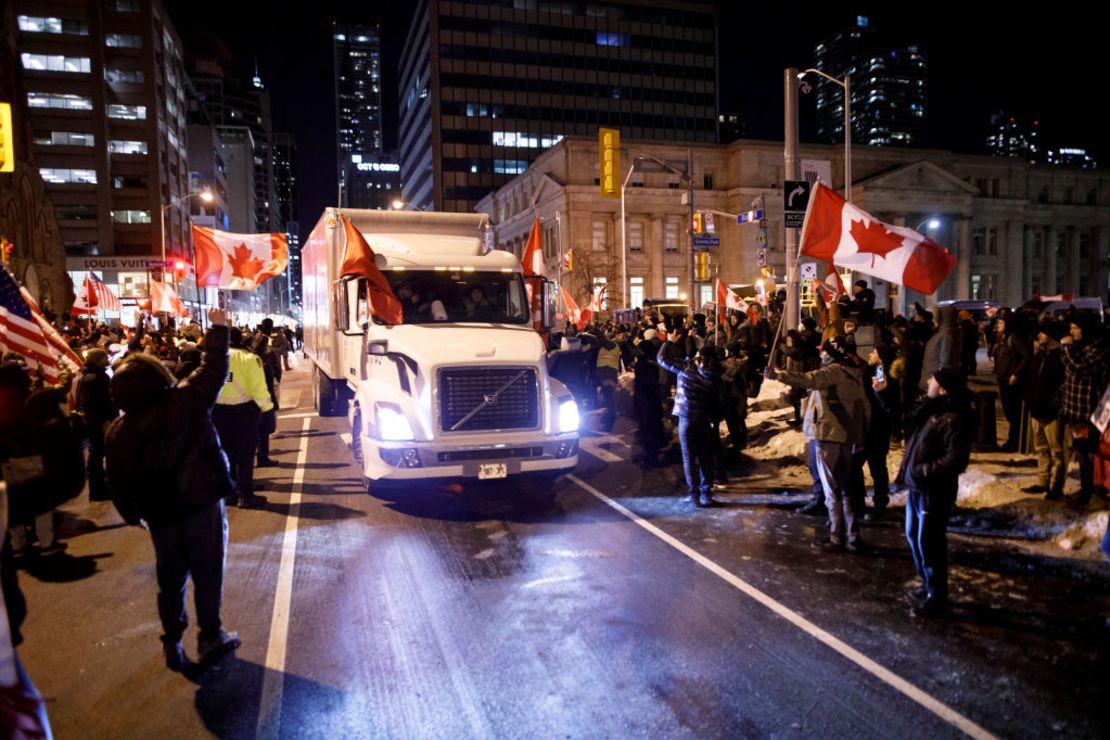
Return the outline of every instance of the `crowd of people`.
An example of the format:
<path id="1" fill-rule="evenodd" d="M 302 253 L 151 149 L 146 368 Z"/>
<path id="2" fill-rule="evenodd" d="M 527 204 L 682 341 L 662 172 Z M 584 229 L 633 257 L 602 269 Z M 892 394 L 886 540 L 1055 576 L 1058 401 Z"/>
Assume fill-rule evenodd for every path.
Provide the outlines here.
<path id="1" fill-rule="evenodd" d="M 1008 429 L 1000 450 L 1013 452 L 1031 448 L 1038 461 L 1038 482 L 1022 491 L 1062 500 L 1070 452 L 1074 451 L 1079 466 L 1079 487 L 1068 503 L 1081 510 L 1094 495 L 1105 497 L 1110 468 L 1110 426 L 1105 434 L 1090 420 L 1110 382 L 1110 337 L 1097 314 L 1076 311 L 1053 315 L 1036 299 L 1015 310 L 1003 309 L 980 323 L 966 311 L 943 305 L 933 312 L 918 304 L 908 318 L 876 310 L 874 293 L 861 279 L 851 295 L 818 303 L 800 325 L 780 332 L 782 293 L 744 313 L 711 314 L 678 320 L 650 311 L 636 313 L 630 320 L 597 322 L 552 335 L 548 363 L 553 375 L 602 408 L 601 428 L 611 430 L 616 417 L 613 396 L 621 369 L 631 372 L 632 412 L 637 423 L 640 454 L 636 461 L 645 468 L 660 467 L 669 434 L 665 418 L 671 415 L 685 479 L 685 500 L 694 508 L 717 505 L 714 495 L 734 475 L 747 443 L 746 419 L 749 401 L 759 396 L 764 379 L 774 379 L 789 387 L 783 396 L 793 409 L 788 423 L 802 427 L 814 495 L 799 511 L 828 519 L 827 549 L 866 553 L 863 525 L 884 516 L 894 488 L 907 491 L 905 532 L 922 585 L 913 592 L 915 614 L 936 615 L 948 607 L 946 524 L 957 497 L 958 479 L 969 463 L 982 418 L 993 420 L 993 391 L 974 393 L 967 381 L 976 374 L 980 346 L 987 347 Z M 887 464 L 892 452 L 902 457 L 892 482 Z M 1104 546 L 1110 558 L 1110 529 Z M 865 486 L 865 466 L 873 483 Z"/>
<path id="2" fill-rule="evenodd" d="M 15 575 L 19 559 L 48 558 L 65 550 L 54 536 L 54 509 L 88 489 L 90 501 L 111 501 L 126 523 L 148 529 L 154 547 L 158 593 L 157 601 L 166 665 L 175 671 L 200 671 L 240 645 L 238 635 L 224 630 L 220 617 L 227 536 L 226 506 L 259 507 L 267 501 L 255 492 L 254 467 L 277 465 L 269 456 L 269 437 L 275 430 L 281 378 L 291 354 L 303 341 L 301 334 L 266 319 L 253 329 L 229 326 L 226 311 L 210 309 L 207 332 L 197 323 L 156 329 L 149 319 L 132 329 L 84 320 L 73 320 L 60 334 L 84 363 L 77 372 L 63 371 L 53 384 L 21 356 L 7 352 L 0 363 L 0 531 L 6 532 L 0 562 L 3 608 L 0 623 L 0 693 L 0 704 L 26 707 L 22 720 L 48 727 L 37 693 L 15 656 L 26 609 Z M 191 578 L 199 627 L 197 661 L 190 661 L 181 640 L 187 625 L 184 594 Z"/>

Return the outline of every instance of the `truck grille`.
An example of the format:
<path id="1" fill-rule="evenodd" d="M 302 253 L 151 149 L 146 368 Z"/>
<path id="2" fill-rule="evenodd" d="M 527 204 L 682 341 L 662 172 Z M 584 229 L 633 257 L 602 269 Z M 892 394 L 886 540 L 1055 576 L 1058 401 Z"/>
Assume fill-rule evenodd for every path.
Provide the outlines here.
<path id="1" fill-rule="evenodd" d="M 524 429 L 534 429 L 539 427 L 538 386 L 535 368 L 457 368 L 440 369 L 439 381 L 440 427 L 446 432 Z M 458 424 L 487 399 L 489 403 L 463 423 Z"/>

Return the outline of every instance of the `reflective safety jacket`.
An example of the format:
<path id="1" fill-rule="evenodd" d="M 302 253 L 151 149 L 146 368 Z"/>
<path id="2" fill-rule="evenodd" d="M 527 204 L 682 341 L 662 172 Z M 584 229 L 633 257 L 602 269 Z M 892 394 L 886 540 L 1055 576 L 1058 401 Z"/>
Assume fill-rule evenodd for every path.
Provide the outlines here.
<path id="1" fill-rule="evenodd" d="M 237 405 L 253 401 L 263 413 L 273 409 L 273 404 L 266 384 L 264 371 L 261 360 L 256 354 L 240 348 L 231 348 L 229 359 L 230 366 L 227 380 L 220 392 L 217 401 L 217 405 Z"/>
<path id="2" fill-rule="evenodd" d="M 614 344 L 613 349 L 606 349 L 603 345 L 599 350 L 596 365 L 599 368 L 608 367 L 615 371 L 619 371 L 621 354 L 619 346 Z"/>

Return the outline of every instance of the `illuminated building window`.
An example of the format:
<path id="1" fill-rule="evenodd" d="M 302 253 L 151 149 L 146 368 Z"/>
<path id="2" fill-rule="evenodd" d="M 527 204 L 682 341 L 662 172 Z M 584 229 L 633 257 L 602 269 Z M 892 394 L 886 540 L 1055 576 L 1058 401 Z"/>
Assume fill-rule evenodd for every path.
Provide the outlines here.
<path id="1" fill-rule="evenodd" d="M 69 57 L 62 55 L 54 55 L 22 53 L 21 58 L 23 68 L 30 71 L 45 71 L 79 73 L 89 73 L 91 66 L 90 57 Z"/>
<path id="2" fill-rule="evenodd" d="M 142 37 L 135 34 L 106 34 L 105 39 L 106 46 L 116 48 L 142 48 Z"/>
<path id="3" fill-rule="evenodd" d="M 46 168 L 40 168 L 40 175 L 45 182 L 56 184 L 97 184 L 97 179 L 96 170 L 89 169 Z"/>
<path id="4" fill-rule="evenodd" d="M 111 213 L 112 221 L 116 223 L 129 224 L 147 224 L 151 223 L 151 215 L 149 210 L 113 210 Z"/>
<path id="5" fill-rule="evenodd" d="M 95 143 L 95 136 L 89 133 L 58 131 L 38 133 L 34 136 L 36 145 L 82 146 L 92 147 Z"/>
<path id="6" fill-rule="evenodd" d="M 114 104 L 107 105 L 107 114 L 109 118 L 127 120 L 146 120 L 146 106 L 137 106 Z"/>
<path id="7" fill-rule="evenodd" d="M 29 33 L 40 33 L 63 34 L 87 36 L 89 33 L 88 22 L 64 20 L 54 17 L 43 17 L 20 15 L 18 19 L 18 24 L 21 31 Z"/>
<path id="8" fill-rule="evenodd" d="M 109 143 L 109 152 L 113 154 L 148 154 L 148 145 L 146 141 L 124 140 L 111 140 Z"/>
<path id="9" fill-rule="evenodd" d="M 93 106 L 91 98 L 73 94 L 53 94 L 28 92 L 28 105 L 32 108 L 51 108 L 71 110 L 92 110 Z"/>

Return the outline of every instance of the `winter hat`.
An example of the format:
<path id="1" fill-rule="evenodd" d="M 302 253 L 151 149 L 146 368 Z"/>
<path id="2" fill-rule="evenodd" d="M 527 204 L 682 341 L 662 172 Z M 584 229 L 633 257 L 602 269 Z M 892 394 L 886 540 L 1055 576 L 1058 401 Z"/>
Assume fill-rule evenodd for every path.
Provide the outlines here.
<path id="1" fill-rule="evenodd" d="M 948 367 L 939 369 L 933 373 L 933 377 L 942 388 L 951 396 L 960 395 L 966 391 L 966 378 L 962 370 L 952 367 Z"/>
<path id="2" fill-rule="evenodd" d="M 867 280 L 860 279 L 856 281 L 854 285 L 855 287 L 859 287 L 865 289 L 869 288 Z"/>
<path id="3" fill-rule="evenodd" d="M 834 361 L 841 362 L 847 359 L 848 356 L 855 353 L 856 347 L 854 340 L 846 336 L 844 337 L 836 337 L 826 340 L 821 346 L 821 350 L 827 353 Z"/>
<path id="4" fill-rule="evenodd" d="M 85 350 L 84 355 L 85 362 L 88 364 L 105 367 L 109 364 L 109 358 L 107 352 L 103 349 L 95 347 Z"/>
<path id="5" fill-rule="evenodd" d="M 142 353 L 135 352 L 126 356 L 117 367 L 110 383 L 110 393 L 113 400 L 125 413 L 139 411 L 175 385 L 176 381 L 167 368 L 155 357 Z"/>
<path id="6" fill-rule="evenodd" d="M 1064 322 L 1047 317 L 1040 318 L 1037 329 L 1038 333 L 1043 333 L 1051 339 L 1055 341 L 1059 341 L 1065 333 L 1067 328 Z"/>

